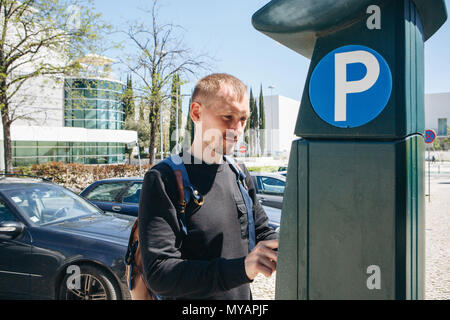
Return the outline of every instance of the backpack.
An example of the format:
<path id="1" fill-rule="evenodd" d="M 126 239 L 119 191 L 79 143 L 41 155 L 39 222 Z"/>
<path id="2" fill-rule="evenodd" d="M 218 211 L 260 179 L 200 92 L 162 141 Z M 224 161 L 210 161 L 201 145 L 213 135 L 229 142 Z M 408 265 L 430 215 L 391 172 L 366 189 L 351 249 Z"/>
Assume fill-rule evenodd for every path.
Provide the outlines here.
<path id="1" fill-rule="evenodd" d="M 129 238 L 127 251 L 125 256 L 126 272 L 126 278 L 128 287 L 132 300 L 160 300 L 161 298 L 150 290 L 144 275 L 142 257 L 140 252 L 138 219 L 137 218 L 132 227 Z M 185 212 L 187 205 L 192 198 L 198 206 L 203 205 L 203 196 L 194 187 L 190 182 L 184 163 L 179 155 L 173 155 L 161 162 L 170 166 L 175 174 L 177 184 L 178 198 L 175 206 L 178 218 L 183 234 L 187 237 L 186 217 Z M 233 170 L 237 176 L 237 182 L 244 199 L 248 214 L 249 244 L 250 252 L 255 245 L 255 228 L 252 207 L 253 203 L 247 192 L 248 188 L 244 181 L 246 177 L 238 165 L 231 157 L 224 156 L 225 160 L 231 165 Z"/>

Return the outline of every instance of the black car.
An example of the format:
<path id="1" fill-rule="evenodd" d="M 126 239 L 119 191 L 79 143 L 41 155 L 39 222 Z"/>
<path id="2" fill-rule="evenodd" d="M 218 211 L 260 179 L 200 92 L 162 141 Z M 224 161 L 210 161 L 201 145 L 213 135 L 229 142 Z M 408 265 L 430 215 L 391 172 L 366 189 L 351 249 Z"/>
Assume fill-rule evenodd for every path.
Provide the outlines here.
<path id="1" fill-rule="evenodd" d="M 138 209 L 140 194 L 142 188 L 143 178 L 139 177 L 127 177 L 125 178 L 113 178 L 100 180 L 93 183 L 81 192 L 80 195 L 103 210 L 109 212 L 114 212 L 129 215 L 136 217 L 138 216 Z"/>
<path id="2" fill-rule="evenodd" d="M 272 173 L 250 172 L 250 174 L 257 189 L 257 193 L 259 200 L 262 205 L 279 209 L 282 209 L 283 198 L 286 181 L 286 177 L 278 173 Z"/>
<path id="3" fill-rule="evenodd" d="M 107 214 L 81 197 L 63 187 L 41 179 L 37 179 L 0 176 L 0 299 L 80 299 L 84 300 L 107 299 L 128 299 L 129 295 L 125 280 L 125 267 L 124 260 L 131 228 L 136 218 L 128 216 Z"/>

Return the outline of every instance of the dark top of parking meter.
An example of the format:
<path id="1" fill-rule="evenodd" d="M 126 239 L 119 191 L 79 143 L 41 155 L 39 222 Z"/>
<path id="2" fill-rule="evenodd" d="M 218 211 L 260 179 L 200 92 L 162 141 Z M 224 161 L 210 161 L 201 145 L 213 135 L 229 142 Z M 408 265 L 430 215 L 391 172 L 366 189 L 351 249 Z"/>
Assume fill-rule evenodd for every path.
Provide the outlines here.
<path id="1" fill-rule="evenodd" d="M 236 182 L 236 175 L 228 164 L 208 164 L 190 155 L 191 164 L 185 164 L 190 181 L 204 197 L 204 204 L 200 207 L 191 200 L 186 210 L 188 235 L 184 237 L 181 231 L 174 206 L 177 194 L 175 176 L 171 168 L 163 164 L 158 164 L 146 173 L 142 187 L 139 211 L 139 222 L 141 250 L 144 261 L 144 272 L 152 289 L 161 296 L 179 299 L 218 299 L 222 300 L 235 299 L 245 300 L 251 298 L 249 280 L 246 275 L 244 261 L 248 253 L 248 228 L 245 205 L 233 199 L 241 194 Z M 255 217 L 256 241 L 277 239 L 277 233 L 268 226 L 268 219 L 257 198 L 256 191 L 248 170 L 242 165 L 251 197 L 254 204 L 253 209 Z"/>
<path id="2" fill-rule="evenodd" d="M 366 11 L 368 6 L 376 4 L 381 5 L 391 0 L 322 0 L 272 0 L 253 15 L 251 24 L 258 30 L 284 45 L 308 58 L 311 58 L 315 44 L 317 38 L 338 30 L 367 15 Z M 444 0 L 412 0 L 417 8 L 422 20 L 425 40 L 429 38 L 443 25 L 447 18 L 447 12 Z"/>

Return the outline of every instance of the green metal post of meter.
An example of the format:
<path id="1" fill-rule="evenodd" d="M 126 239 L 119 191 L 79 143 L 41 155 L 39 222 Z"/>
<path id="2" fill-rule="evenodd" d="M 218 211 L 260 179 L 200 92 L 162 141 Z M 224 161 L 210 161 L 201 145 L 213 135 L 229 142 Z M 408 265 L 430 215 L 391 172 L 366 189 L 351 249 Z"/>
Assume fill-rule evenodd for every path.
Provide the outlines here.
<path id="1" fill-rule="evenodd" d="M 448 18 L 444 0 L 315 0 L 273 0 L 253 15 L 252 22 L 256 29 L 311 60 L 296 126 L 295 133 L 299 138 L 292 143 L 282 212 L 276 284 L 276 299 L 424 299 L 424 42 L 434 34 Z"/>

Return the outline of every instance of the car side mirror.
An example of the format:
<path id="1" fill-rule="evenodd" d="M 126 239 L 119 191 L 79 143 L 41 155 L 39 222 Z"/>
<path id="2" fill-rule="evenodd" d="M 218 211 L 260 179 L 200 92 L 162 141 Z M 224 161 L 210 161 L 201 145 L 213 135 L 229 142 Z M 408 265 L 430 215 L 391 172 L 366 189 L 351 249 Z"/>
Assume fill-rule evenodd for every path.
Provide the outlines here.
<path id="1" fill-rule="evenodd" d="M 19 235 L 23 233 L 25 229 L 25 225 L 23 223 L 19 222 L 10 221 L 0 222 L 0 238 L 2 239 L 9 240 L 17 238 Z"/>

